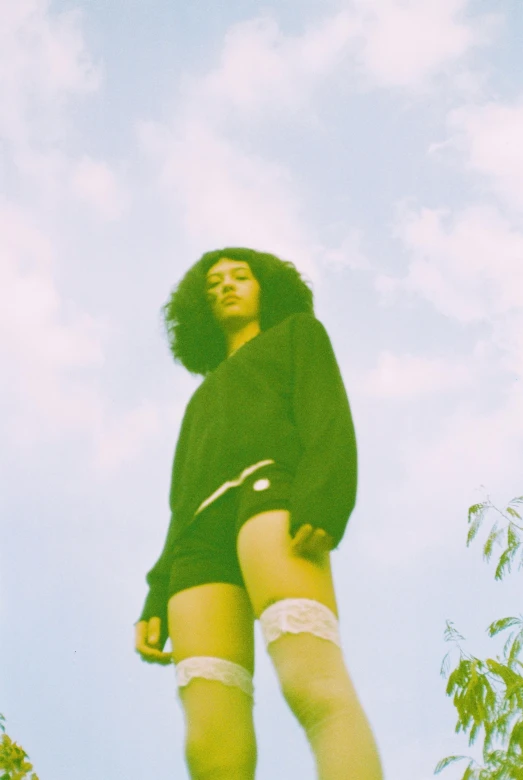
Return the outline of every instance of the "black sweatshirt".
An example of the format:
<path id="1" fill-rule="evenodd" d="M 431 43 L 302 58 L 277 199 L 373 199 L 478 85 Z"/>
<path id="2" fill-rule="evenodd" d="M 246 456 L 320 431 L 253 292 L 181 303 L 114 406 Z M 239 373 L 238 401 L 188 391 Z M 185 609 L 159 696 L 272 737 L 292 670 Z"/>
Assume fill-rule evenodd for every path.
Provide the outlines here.
<path id="1" fill-rule="evenodd" d="M 150 589 L 139 620 L 157 616 L 162 620 L 162 635 L 166 636 L 168 586 L 172 561 L 172 547 L 179 534 L 190 522 L 197 523 L 199 506 L 227 481 L 234 480 L 249 466 L 269 459 L 289 470 L 293 475 L 290 499 L 290 533 L 293 538 L 303 524 L 322 528 L 332 535 L 337 548 L 343 536 L 356 500 L 357 482 L 357 453 L 355 433 L 348 398 L 329 337 L 322 323 L 311 314 L 298 312 L 259 334 L 218 365 L 197 388 L 186 407 L 174 456 L 170 494 L 171 521 L 163 551 L 146 578 Z"/>

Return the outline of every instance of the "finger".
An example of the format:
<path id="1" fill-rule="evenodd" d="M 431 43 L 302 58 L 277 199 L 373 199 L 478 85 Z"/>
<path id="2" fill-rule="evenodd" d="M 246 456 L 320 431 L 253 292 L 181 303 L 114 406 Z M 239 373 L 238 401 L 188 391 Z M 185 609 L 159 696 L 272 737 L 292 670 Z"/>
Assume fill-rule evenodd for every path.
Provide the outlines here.
<path id="1" fill-rule="evenodd" d="M 172 654 L 156 650 L 147 646 L 143 646 L 136 649 L 143 661 L 150 663 L 157 663 L 163 665 L 167 665 L 173 662 Z"/>
<path id="2" fill-rule="evenodd" d="M 153 653 L 149 652 L 141 656 L 143 661 L 150 663 L 156 663 L 162 665 L 168 665 L 174 662 L 171 655 L 164 652 L 157 651 Z"/>
<path id="3" fill-rule="evenodd" d="M 329 553 L 333 550 L 335 545 L 333 537 L 326 531 L 322 539 L 322 551 Z"/>
<path id="4" fill-rule="evenodd" d="M 305 549 L 308 555 L 316 557 L 320 555 L 325 552 L 325 546 L 323 541 L 316 536 L 309 540 Z"/>
<path id="5" fill-rule="evenodd" d="M 321 541 L 322 533 L 322 529 L 312 528 L 308 536 L 307 540 L 307 544 L 314 545 Z"/>
<path id="6" fill-rule="evenodd" d="M 136 649 L 145 643 L 147 634 L 147 621 L 139 621 L 135 626 L 135 645 Z"/>
<path id="7" fill-rule="evenodd" d="M 293 545 L 299 546 L 305 542 L 307 538 L 311 535 L 312 531 L 312 526 L 308 525 L 301 526 L 300 528 L 292 540 Z"/>
<path id="8" fill-rule="evenodd" d="M 136 624 L 135 631 L 136 636 L 135 647 L 136 652 L 141 656 L 142 660 L 151 663 L 158 663 L 164 665 L 172 663 L 173 659 L 171 653 L 161 651 L 153 647 L 148 644 L 148 636 L 149 626 L 148 621 L 140 621 Z M 160 624 L 159 618 L 156 618 Z"/>
<path id="9" fill-rule="evenodd" d="M 327 535 L 323 529 L 315 529 L 302 547 L 302 554 L 312 557 L 317 557 L 322 555 L 329 550 Z"/>
<path id="10" fill-rule="evenodd" d="M 322 548 L 326 548 L 329 549 L 333 547 L 333 543 L 334 541 L 332 536 L 327 532 L 323 529 L 319 528 L 315 530 L 316 536 L 316 541 L 320 544 Z"/>
<path id="11" fill-rule="evenodd" d="M 157 644 L 160 638 L 161 622 L 159 617 L 151 617 L 148 623 L 148 627 L 147 638 L 148 644 L 153 646 Z"/>
<path id="12" fill-rule="evenodd" d="M 292 541 L 292 551 L 302 557 L 307 557 L 314 558 L 322 555 L 333 547 L 332 538 L 324 529 L 319 528 L 315 528 L 309 524 L 304 524 L 299 530 Z"/>
<path id="13" fill-rule="evenodd" d="M 150 662 L 167 663 L 172 663 L 172 653 L 166 652 L 150 646 L 145 639 L 141 643 L 137 643 L 136 648 L 136 652 L 141 656 L 142 660 Z"/>
<path id="14" fill-rule="evenodd" d="M 312 532 L 312 526 L 308 525 L 305 525 L 301 526 L 294 538 L 298 538 L 303 539 L 309 536 Z"/>
<path id="15" fill-rule="evenodd" d="M 331 534 L 327 533 L 326 534 L 326 539 L 328 543 L 328 547 L 329 551 L 333 549 L 334 549 L 335 544 L 334 539 Z"/>
<path id="16" fill-rule="evenodd" d="M 319 540 L 321 544 L 321 547 L 325 549 L 329 549 L 331 541 L 331 538 L 329 534 L 323 529 L 319 529 Z"/>

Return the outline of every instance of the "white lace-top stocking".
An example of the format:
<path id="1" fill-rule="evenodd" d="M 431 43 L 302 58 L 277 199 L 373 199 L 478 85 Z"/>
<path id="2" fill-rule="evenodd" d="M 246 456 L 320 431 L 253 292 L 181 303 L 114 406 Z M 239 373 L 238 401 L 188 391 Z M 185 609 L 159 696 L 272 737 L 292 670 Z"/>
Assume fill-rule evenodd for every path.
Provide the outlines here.
<path id="1" fill-rule="evenodd" d="M 288 598 L 276 602 L 267 608 L 259 618 L 266 646 L 284 633 L 295 633 L 308 632 L 333 642 L 341 648 L 341 641 L 338 621 L 335 614 L 326 606 L 314 600 L 303 598 Z"/>
<path id="2" fill-rule="evenodd" d="M 249 672 L 240 665 L 225 659 L 203 656 L 197 656 L 185 659 L 177 664 L 175 668 L 178 686 L 182 687 L 186 685 L 195 677 L 218 680 L 227 685 L 236 686 L 252 697 L 254 693 L 252 678 Z"/>

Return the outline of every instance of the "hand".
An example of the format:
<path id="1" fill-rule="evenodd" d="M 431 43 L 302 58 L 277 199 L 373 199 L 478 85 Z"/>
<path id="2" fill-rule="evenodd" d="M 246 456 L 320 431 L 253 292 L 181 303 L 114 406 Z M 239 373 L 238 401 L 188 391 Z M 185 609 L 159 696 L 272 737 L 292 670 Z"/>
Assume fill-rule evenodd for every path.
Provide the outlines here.
<path id="1" fill-rule="evenodd" d="M 167 665 L 173 662 L 172 654 L 160 651 L 159 647 L 161 632 L 161 622 L 159 617 L 153 617 L 148 621 L 140 621 L 136 624 L 135 639 L 135 648 L 143 660 L 149 663 L 157 663 L 163 665 Z"/>
<path id="2" fill-rule="evenodd" d="M 333 537 L 321 528 L 313 528 L 309 523 L 301 527 L 296 535 L 291 541 L 291 549 L 296 555 L 313 560 L 323 557 L 325 553 L 333 549 L 334 545 Z"/>

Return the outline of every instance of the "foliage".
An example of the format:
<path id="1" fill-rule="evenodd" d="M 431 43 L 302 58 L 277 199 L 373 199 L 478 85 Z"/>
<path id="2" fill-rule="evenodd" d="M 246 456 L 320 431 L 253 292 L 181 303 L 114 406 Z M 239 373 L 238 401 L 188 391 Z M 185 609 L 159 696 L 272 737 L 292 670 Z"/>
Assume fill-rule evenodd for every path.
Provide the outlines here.
<path id="1" fill-rule="evenodd" d="M 16 743 L 5 733 L 5 720 L 4 716 L 0 714 L 0 731 L 3 733 L 0 741 L 0 770 L 3 774 L 0 775 L 0 780 L 39 780 L 38 776 L 32 771 L 33 767 L 28 760 L 28 756 L 22 748 Z"/>
<path id="2" fill-rule="evenodd" d="M 493 551 L 494 545 L 501 542 L 502 537 L 506 536 L 507 545 L 500 557 L 495 573 L 495 580 L 501 580 L 508 569 L 510 574 L 513 560 L 520 549 L 521 555 L 518 570 L 523 567 L 523 543 L 520 539 L 518 531 L 523 531 L 523 524 L 516 523 L 515 518 L 521 521 L 521 516 L 513 507 L 523 503 L 523 495 L 511 501 L 504 512 L 495 507 L 489 499 L 482 503 L 471 506 L 468 511 L 468 522 L 470 527 L 467 537 L 467 545 L 468 547 L 476 535 L 487 512 L 493 508 L 508 524 L 499 528 L 499 519 L 494 523 L 483 549 L 483 557 L 489 563 Z"/>
<path id="3" fill-rule="evenodd" d="M 523 780 L 523 664 L 519 659 L 523 645 L 523 614 L 518 617 L 507 617 L 494 621 L 487 629 L 490 638 L 508 629 L 513 629 L 505 643 L 502 657 L 488 658 L 484 661 L 464 653 L 458 641 L 465 639 L 454 627 L 451 621 L 446 620 L 445 641 L 452 641 L 459 647 L 460 661 L 449 677 L 446 692 L 448 696 L 452 696 L 458 715 L 455 731 L 468 733 L 470 746 L 475 742 L 481 730 L 484 729 L 483 766 L 468 756 L 449 756 L 439 761 L 433 773 L 437 774 L 454 762 L 465 760 L 469 761 L 461 780 Z M 518 534 L 523 528 L 514 518 L 521 520 L 521 516 L 513 507 L 523 503 L 523 496 L 512 500 L 503 513 L 488 500 L 483 503 L 471 506 L 468 513 L 469 531 L 467 537 L 467 547 L 474 539 L 487 512 L 492 508 L 508 522 L 507 526 L 498 527 L 499 519 L 494 525 L 483 548 L 484 560 L 490 561 L 494 546 L 506 535 L 506 548 L 501 554 L 494 577 L 498 581 L 508 572 L 519 549 L 522 553 L 518 570 L 523 566 L 523 547 Z M 441 669 L 442 676 L 447 676 L 449 669 L 449 653 L 446 654 Z M 496 738 L 502 746 L 493 747 Z"/>

